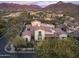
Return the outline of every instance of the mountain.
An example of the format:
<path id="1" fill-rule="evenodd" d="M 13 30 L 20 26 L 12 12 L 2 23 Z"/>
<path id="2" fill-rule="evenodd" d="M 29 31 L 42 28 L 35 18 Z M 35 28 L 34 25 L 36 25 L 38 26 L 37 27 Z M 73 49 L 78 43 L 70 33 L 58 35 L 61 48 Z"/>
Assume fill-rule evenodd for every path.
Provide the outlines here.
<path id="1" fill-rule="evenodd" d="M 41 7 L 37 5 L 23 5 L 11 3 L 1 3 L 0 5 L 0 9 L 11 10 L 24 10 L 22 9 L 31 10 L 37 10 L 41 9 Z"/>
<path id="2" fill-rule="evenodd" d="M 70 3 L 65 3 L 61 1 L 59 1 L 59 2 L 55 4 L 51 4 L 44 8 L 42 9 L 45 10 L 52 10 L 56 12 L 59 11 L 63 11 L 64 13 L 73 15 L 74 13 L 74 15 L 77 14 L 79 15 L 79 5 L 74 4 Z"/>
<path id="3" fill-rule="evenodd" d="M 48 10 L 52 9 L 53 11 L 53 9 L 57 10 L 70 9 L 75 9 L 75 8 L 79 9 L 79 5 L 74 4 L 70 3 L 66 3 L 59 1 L 59 2 L 55 4 L 51 4 L 44 8 L 44 9 Z"/>
<path id="4" fill-rule="evenodd" d="M 57 11 L 61 11 L 66 14 L 69 15 L 74 16 L 76 16 L 74 15 L 79 16 L 79 5 L 74 4 L 70 3 L 65 3 L 61 1 L 59 1 L 59 2 L 55 4 L 51 4 L 44 8 L 39 7 L 41 6 L 35 5 L 23 5 L 12 3 L 0 3 L 0 10 L 16 10 L 14 11 L 19 10 L 51 10 L 57 12 Z"/>

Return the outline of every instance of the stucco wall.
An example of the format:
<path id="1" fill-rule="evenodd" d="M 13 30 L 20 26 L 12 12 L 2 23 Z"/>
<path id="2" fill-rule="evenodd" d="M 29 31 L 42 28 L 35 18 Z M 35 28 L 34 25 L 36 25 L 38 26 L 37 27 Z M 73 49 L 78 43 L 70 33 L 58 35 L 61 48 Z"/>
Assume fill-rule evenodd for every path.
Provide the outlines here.
<path id="1" fill-rule="evenodd" d="M 30 43 L 31 40 L 31 37 L 27 35 L 23 36 L 23 39 L 26 40 L 26 37 Z"/>
<path id="2" fill-rule="evenodd" d="M 62 37 L 66 38 L 67 36 L 67 34 L 63 34 L 59 35 L 59 38 L 64 38 Z"/>

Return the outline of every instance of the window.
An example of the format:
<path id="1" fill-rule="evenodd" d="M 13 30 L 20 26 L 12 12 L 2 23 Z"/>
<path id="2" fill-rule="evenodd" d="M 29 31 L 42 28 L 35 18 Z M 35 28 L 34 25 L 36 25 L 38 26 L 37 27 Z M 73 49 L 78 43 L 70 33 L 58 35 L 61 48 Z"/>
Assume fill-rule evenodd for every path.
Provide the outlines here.
<path id="1" fill-rule="evenodd" d="M 41 31 L 39 31 L 39 36 L 41 36 Z"/>
<path id="2" fill-rule="evenodd" d="M 27 31 L 30 31 L 30 28 L 27 28 Z"/>
<path id="3" fill-rule="evenodd" d="M 42 38 L 41 30 L 40 32 L 39 30 L 38 36 L 38 40 L 41 40 Z"/>

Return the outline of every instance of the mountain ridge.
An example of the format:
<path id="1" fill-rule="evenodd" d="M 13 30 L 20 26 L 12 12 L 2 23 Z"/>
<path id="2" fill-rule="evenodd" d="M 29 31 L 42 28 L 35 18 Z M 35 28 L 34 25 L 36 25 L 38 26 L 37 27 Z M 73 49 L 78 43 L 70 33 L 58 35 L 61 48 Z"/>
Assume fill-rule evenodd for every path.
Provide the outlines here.
<path id="1" fill-rule="evenodd" d="M 37 5 L 23 5 L 12 3 L 0 3 L 0 9 L 16 9 L 14 10 L 20 9 L 24 9 L 33 10 L 37 9 L 38 11 L 41 7 Z"/>
<path id="2" fill-rule="evenodd" d="M 51 4 L 43 8 L 38 5 L 24 5 L 13 3 L 0 3 L 0 9 L 8 9 L 12 10 L 13 9 L 14 10 L 21 9 L 25 9 L 28 10 L 26 9 L 31 10 L 51 10 L 49 9 L 54 10 L 52 9 L 59 10 L 63 10 L 67 9 L 65 10 L 70 9 L 71 10 L 78 9 L 79 11 L 79 5 L 78 5 L 71 3 L 65 3 L 61 1 L 58 2 L 54 4 Z"/>

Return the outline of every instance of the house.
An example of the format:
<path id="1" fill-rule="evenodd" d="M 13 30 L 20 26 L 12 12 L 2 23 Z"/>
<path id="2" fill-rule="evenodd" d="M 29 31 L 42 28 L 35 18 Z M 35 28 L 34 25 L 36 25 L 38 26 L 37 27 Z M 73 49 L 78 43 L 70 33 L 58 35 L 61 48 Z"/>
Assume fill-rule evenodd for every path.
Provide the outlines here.
<path id="1" fill-rule="evenodd" d="M 74 37 L 79 38 L 79 31 L 74 31 L 68 34 L 70 37 Z"/>
<path id="2" fill-rule="evenodd" d="M 79 40 L 79 31 L 74 31 L 70 33 L 67 35 L 70 37 L 77 38 L 75 39 Z"/>
<path id="3" fill-rule="evenodd" d="M 63 37 L 67 37 L 67 34 L 59 28 L 55 28 L 55 26 L 54 25 L 41 23 L 40 21 L 34 21 L 30 23 L 32 24 L 30 25 L 26 25 L 26 29 L 23 31 L 22 36 L 25 40 L 28 39 L 26 40 L 31 41 L 33 39 L 36 41 L 38 41 L 42 40 L 47 37 L 57 37 L 62 38 Z M 33 37 L 34 38 L 32 38 L 32 37 Z"/>

